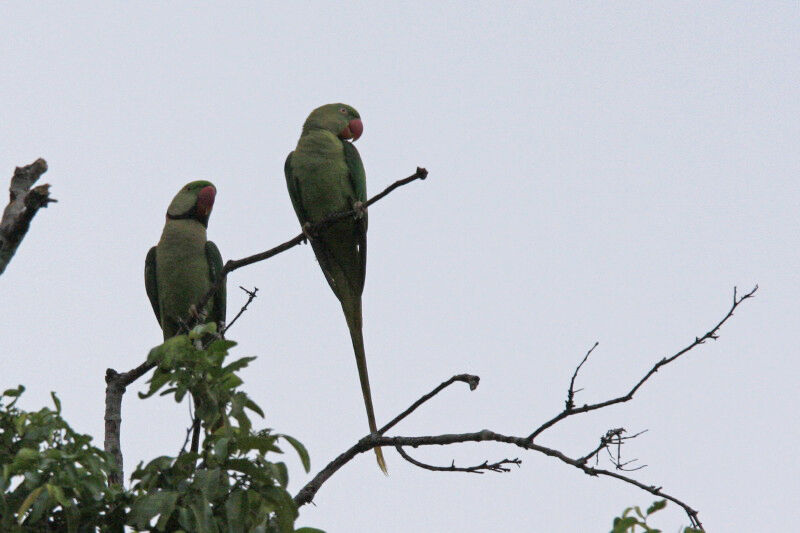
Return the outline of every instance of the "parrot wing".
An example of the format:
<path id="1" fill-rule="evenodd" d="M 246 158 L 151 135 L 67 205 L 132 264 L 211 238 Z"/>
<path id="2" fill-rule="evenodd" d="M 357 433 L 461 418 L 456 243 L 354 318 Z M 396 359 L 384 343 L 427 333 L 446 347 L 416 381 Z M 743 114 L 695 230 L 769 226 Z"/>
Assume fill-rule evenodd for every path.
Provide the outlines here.
<path id="1" fill-rule="evenodd" d="M 156 271 L 156 248 L 154 245 L 149 251 L 146 257 L 145 266 L 145 281 L 146 291 L 159 325 L 161 327 L 161 322 Z"/>
<path id="2" fill-rule="evenodd" d="M 293 207 L 301 225 L 305 224 L 308 220 L 307 216 L 303 207 L 297 179 L 292 173 L 291 164 L 291 160 L 294 152 L 290 152 L 285 160 L 284 170 L 287 186 Z"/>
<path id="3" fill-rule="evenodd" d="M 223 269 L 223 263 L 221 253 L 213 241 L 207 241 L 205 247 L 205 252 L 209 267 L 209 275 L 212 285 L 216 282 Z M 224 324 L 226 319 L 226 286 L 224 281 L 213 297 L 212 315 L 216 322 Z"/>
<path id="4" fill-rule="evenodd" d="M 356 148 L 351 142 L 343 141 L 345 159 L 349 172 L 350 182 L 356 196 L 356 200 L 366 204 L 367 200 L 366 181 L 365 170 L 361 159 L 359 153 Z M 368 224 L 368 216 L 365 211 L 362 218 L 359 219 L 355 229 L 358 248 L 359 261 L 360 265 L 359 272 L 359 295 L 363 290 L 365 281 L 367 250 L 367 243 L 366 236 Z"/>

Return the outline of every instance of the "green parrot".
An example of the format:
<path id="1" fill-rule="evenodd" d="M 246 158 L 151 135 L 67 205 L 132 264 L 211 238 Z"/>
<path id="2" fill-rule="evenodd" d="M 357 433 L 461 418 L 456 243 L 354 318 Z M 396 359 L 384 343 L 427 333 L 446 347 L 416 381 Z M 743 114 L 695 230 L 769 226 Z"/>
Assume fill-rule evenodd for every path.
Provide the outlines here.
<path id="1" fill-rule="evenodd" d="M 184 186 L 176 195 L 168 207 L 164 229 L 159 243 L 150 249 L 145 261 L 145 280 L 146 290 L 165 340 L 185 331 L 185 323 L 190 314 L 199 314 L 195 306 L 212 286 L 223 267 L 221 255 L 216 245 L 207 239 L 206 230 L 216 193 L 214 185 L 207 181 L 194 181 Z M 206 320 L 221 324 L 225 322 L 226 306 L 226 292 L 224 283 L 205 307 Z"/>
<path id="2" fill-rule="evenodd" d="M 356 141 L 363 132 L 363 125 L 358 112 L 349 105 L 337 103 L 324 105 L 312 111 L 305 122 L 296 149 L 288 155 L 284 167 L 286 180 L 293 207 L 305 232 L 309 225 L 319 221 L 330 214 L 357 209 L 357 217 L 346 218 L 326 227 L 309 239 L 317 259 L 328 283 L 340 302 L 347 322 L 354 350 L 370 431 L 377 431 L 370 389 L 362 330 L 362 310 L 361 297 L 365 281 L 367 217 L 362 205 L 367 201 L 365 171 L 358 151 L 350 141 Z M 375 448 L 378 463 L 383 473 L 387 472 L 381 448 Z"/>

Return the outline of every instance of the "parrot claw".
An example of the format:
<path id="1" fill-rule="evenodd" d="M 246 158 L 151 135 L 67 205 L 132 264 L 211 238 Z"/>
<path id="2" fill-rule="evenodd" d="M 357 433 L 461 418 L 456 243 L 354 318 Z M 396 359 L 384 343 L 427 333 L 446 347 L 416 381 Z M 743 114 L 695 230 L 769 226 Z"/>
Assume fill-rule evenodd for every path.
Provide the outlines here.
<path id="1" fill-rule="evenodd" d="M 313 233 L 312 229 L 312 225 L 310 222 L 306 222 L 301 226 L 303 235 L 305 236 L 305 242 L 311 242 L 311 241 L 315 236 Z"/>
<path id="2" fill-rule="evenodd" d="M 354 218 L 357 220 L 363 219 L 366 215 L 367 209 L 362 201 L 357 201 L 353 203 L 353 209 L 355 212 Z"/>
<path id="3" fill-rule="evenodd" d="M 189 309 L 189 313 L 191 317 L 195 319 L 201 323 L 206 319 L 207 315 L 206 311 L 200 312 L 198 311 L 196 305 L 192 304 Z"/>

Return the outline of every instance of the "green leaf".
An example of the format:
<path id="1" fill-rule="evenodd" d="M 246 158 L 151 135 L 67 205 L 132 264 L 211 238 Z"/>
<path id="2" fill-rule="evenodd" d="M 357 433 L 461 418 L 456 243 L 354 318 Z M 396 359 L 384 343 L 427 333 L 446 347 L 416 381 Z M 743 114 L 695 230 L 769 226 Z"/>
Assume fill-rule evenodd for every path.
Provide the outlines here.
<path id="1" fill-rule="evenodd" d="M 639 523 L 635 517 L 626 517 L 622 518 L 618 517 L 614 519 L 614 523 L 612 533 L 625 533 L 633 526 Z"/>
<path id="2" fill-rule="evenodd" d="M 30 467 L 40 459 L 40 453 L 38 450 L 31 448 L 23 448 L 18 451 L 10 465 L 10 469 L 16 473 L 28 473 L 28 468 Z"/>
<path id="3" fill-rule="evenodd" d="M 25 519 L 25 515 L 34 502 L 45 489 L 45 486 L 40 486 L 32 491 L 23 501 L 17 511 L 18 522 L 21 526 Z"/>
<path id="4" fill-rule="evenodd" d="M 297 516 L 297 507 L 292 498 L 285 489 L 275 487 L 271 487 L 262 492 L 266 499 L 276 504 L 276 516 L 281 533 L 292 533 L 294 529 L 294 521 Z"/>
<path id="5" fill-rule="evenodd" d="M 57 485 L 54 485 L 49 483 L 45 485 L 49 495 L 65 508 L 69 507 L 71 504 L 70 500 L 66 497 L 61 487 Z"/>
<path id="6" fill-rule="evenodd" d="M 247 515 L 247 509 L 246 494 L 241 490 L 236 490 L 229 495 L 225 505 L 225 511 L 228 524 L 228 531 L 232 533 L 246 532 L 245 519 Z"/>
<path id="7" fill-rule="evenodd" d="M 274 443 L 278 436 L 268 435 L 246 435 L 241 437 L 236 438 L 235 442 L 238 450 L 245 453 L 254 449 L 258 450 L 261 454 L 265 454 L 268 452 L 273 452 L 280 453 L 280 449 L 275 446 Z"/>
<path id="8" fill-rule="evenodd" d="M 265 470 L 247 459 L 230 459 L 225 464 L 226 468 L 240 472 L 248 476 L 252 479 L 262 483 L 270 483 L 270 479 L 266 474 Z"/>
<path id="9" fill-rule="evenodd" d="M 227 352 L 231 348 L 238 344 L 234 341 L 223 339 L 217 339 L 210 344 L 207 348 L 207 351 L 214 352 Z"/>
<path id="10" fill-rule="evenodd" d="M 289 442 L 294 448 L 300 457 L 302 463 L 304 468 L 307 473 L 310 471 L 310 459 L 307 451 L 303 445 L 299 441 L 288 435 L 284 434 L 280 436 Z"/>
<path id="11" fill-rule="evenodd" d="M 227 374 L 219 383 L 225 388 L 230 390 L 234 389 L 243 383 L 242 379 L 234 374 Z"/>
<path id="12" fill-rule="evenodd" d="M 141 399 L 145 399 L 153 395 L 167 383 L 169 382 L 172 377 L 171 373 L 157 369 L 149 380 L 150 388 L 146 393 L 139 392 L 138 395 Z"/>
<path id="13" fill-rule="evenodd" d="M 196 524 L 196 533 L 212 533 L 212 523 L 213 517 L 209 503 L 206 498 L 201 496 L 200 498 L 194 500 L 189 507 L 193 514 Z"/>
<path id="14" fill-rule="evenodd" d="M 660 510 L 665 508 L 667 504 L 666 500 L 661 500 L 653 503 L 647 510 L 647 514 L 648 516 Z"/>
<path id="15" fill-rule="evenodd" d="M 256 357 L 244 357 L 237 360 L 233 362 L 222 368 L 223 371 L 228 372 L 235 372 L 245 367 L 247 367 L 250 362 L 256 359 Z"/>
<path id="16" fill-rule="evenodd" d="M 60 415 L 61 411 L 61 403 L 55 392 L 51 391 L 51 397 L 53 401 L 56 408 L 56 414 Z"/>
<path id="17" fill-rule="evenodd" d="M 245 407 L 256 413 L 262 417 L 262 418 L 266 417 L 262 409 L 254 402 L 250 399 L 248 398 L 245 403 Z"/>
<path id="18" fill-rule="evenodd" d="M 133 504 L 128 519 L 129 523 L 140 529 L 149 529 L 149 523 L 156 515 L 161 514 L 159 524 L 163 520 L 165 525 L 174 508 L 180 493 L 171 491 L 160 491 L 150 493 L 136 499 Z M 165 519 L 164 514 L 169 514 Z"/>
<path id="19" fill-rule="evenodd" d="M 209 323 L 201 324 L 196 326 L 190 331 L 188 335 L 189 339 L 194 340 L 202 338 L 206 334 L 215 334 L 217 331 L 217 326 L 215 322 L 207 322 Z"/>
<path id="20" fill-rule="evenodd" d="M 2 394 L 2 396 L 14 397 L 18 397 L 19 396 L 25 391 L 25 387 L 23 385 L 19 385 L 16 389 L 9 389 L 5 390 Z"/>
<path id="21" fill-rule="evenodd" d="M 288 484 L 288 470 L 286 464 L 281 462 L 271 464 L 273 471 L 274 476 L 278 482 L 281 487 L 286 488 Z"/>
<path id="22" fill-rule="evenodd" d="M 228 444 L 230 440 L 229 438 L 223 438 L 218 439 L 214 444 L 213 453 L 216 456 L 223 459 L 228 456 Z"/>

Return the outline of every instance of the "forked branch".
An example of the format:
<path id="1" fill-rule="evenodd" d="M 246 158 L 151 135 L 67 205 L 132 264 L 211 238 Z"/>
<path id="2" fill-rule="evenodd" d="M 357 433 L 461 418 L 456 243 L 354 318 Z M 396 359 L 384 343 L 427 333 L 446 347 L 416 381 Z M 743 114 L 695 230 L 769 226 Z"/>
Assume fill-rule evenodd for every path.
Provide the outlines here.
<path id="1" fill-rule="evenodd" d="M 676 353 L 657 362 L 633 387 L 626 395 L 606 401 L 574 408 L 575 381 L 578 372 L 596 347 L 596 343 L 586 354 L 574 372 L 569 387 L 564 411 L 543 424 L 527 437 L 509 436 L 486 430 L 468 433 L 413 437 L 398 436 L 390 437 L 383 434 L 449 385 L 457 381 L 468 383 L 471 390 L 476 389 L 479 377 L 466 374 L 454 376 L 423 396 L 377 432 L 366 436 L 338 456 L 312 478 L 294 497 L 295 503 L 299 506 L 312 502 L 319 489 L 332 475 L 356 456 L 378 446 L 387 447 L 393 446 L 404 459 L 414 465 L 428 470 L 471 473 L 486 471 L 505 472 L 509 470 L 505 465 L 522 463 L 517 459 L 506 459 L 493 463 L 486 461 L 474 467 L 440 467 L 429 465 L 411 457 L 403 448 L 489 441 L 508 443 L 523 449 L 537 452 L 559 460 L 581 470 L 588 475 L 611 477 L 637 487 L 658 497 L 670 500 L 684 509 L 693 527 L 703 529 L 697 510 L 674 496 L 663 492 L 661 487 L 645 484 L 622 473 L 637 470 L 643 467 L 627 468 L 634 461 L 622 461 L 621 448 L 624 442 L 640 435 L 623 436 L 624 428 L 611 429 L 600 439 L 600 443 L 587 454 L 574 458 L 558 450 L 537 444 L 534 440 L 541 432 L 574 414 L 589 412 L 632 399 L 637 390 L 658 370 L 710 339 L 717 340 L 719 331 L 742 302 L 754 296 L 759 286 L 755 286 L 751 291 L 740 297 L 734 288 L 733 303 L 724 317 L 710 330 Z M 602 469 L 588 464 L 592 458 L 598 459 L 598 454 L 605 448 L 608 452 L 616 471 Z"/>
<path id="2" fill-rule="evenodd" d="M 734 288 L 733 302 L 726 315 L 711 329 L 701 336 L 697 337 L 687 346 L 670 356 L 661 359 L 624 395 L 613 399 L 593 404 L 586 404 L 576 408 L 573 404 L 573 385 L 570 386 L 565 409 L 560 413 L 540 426 L 529 435 L 528 439 L 533 440 L 544 431 L 563 419 L 576 414 L 585 413 L 620 403 L 630 401 L 641 386 L 662 367 L 672 362 L 708 340 L 717 340 L 719 330 L 733 315 L 737 307 L 746 300 L 754 296 L 759 287 L 755 284 L 755 287 L 743 296 L 737 297 L 737 288 Z M 573 383 L 578 371 L 594 348 L 594 346 L 586 355 L 573 376 Z"/>
<path id="3" fill-rule="evenodd" d="M 40 208 L 46 208 L 48 204 L 58 201 L 49 197 L 49 183 L 33 187 L 33 185 L 48 168 L 45 160 L 40 158 L 33 163 L 24 167 L 17 167 L 11 180 L 9 189 L 10 193 L 10 200 L 0 219 L 0 274 L 2 274 L 14 255 L 17 249 L 27 232 L 33 218 Z"/>

